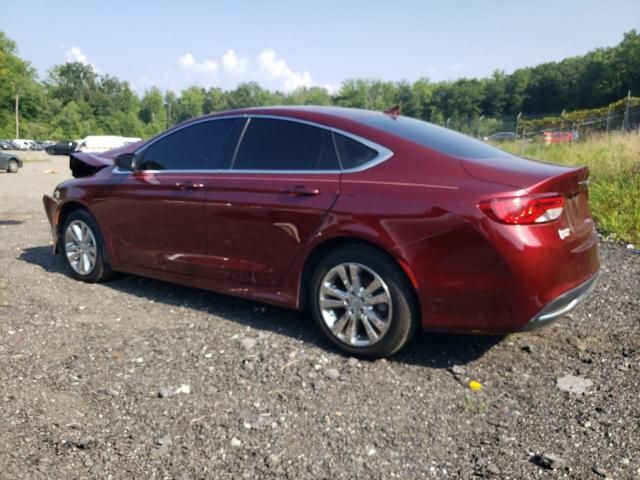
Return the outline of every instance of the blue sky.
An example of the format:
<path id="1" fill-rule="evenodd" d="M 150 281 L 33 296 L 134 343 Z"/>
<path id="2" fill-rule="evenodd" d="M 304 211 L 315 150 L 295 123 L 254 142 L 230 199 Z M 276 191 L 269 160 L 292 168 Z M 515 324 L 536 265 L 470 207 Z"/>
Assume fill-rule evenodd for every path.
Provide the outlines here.
<path id="1" fill-rule="evenodd" d="M 336 89 L 342 80 L 350 78 L 373 78 L 414 81 L 423 76 L 435 81 L 463 77 L 483 77 L 498 69 L 510 72 L 517 68 L 582 54 L 600 46 L 612 46 L 620 41 L 624 32 L 633 28 L 640 29 L 640 0 L 565 0 L 554 2 L 386 0 L 259 1 L 239 0 L 228 1 L 146 0 L 74 1 L 1 0 L 0 28 L 17 43 L 21 56 L 32 62 L 43 78 L 50 66 L 70 59 L 92 64 L 98 72 L 110 74 L 129 81 L 139 93 L 152 85 L 177 91 L 193 84 L 231 88 L 240 82 L 254 80 L 269 88 L 288 90 L 301 85 L 318 85 Z"/>

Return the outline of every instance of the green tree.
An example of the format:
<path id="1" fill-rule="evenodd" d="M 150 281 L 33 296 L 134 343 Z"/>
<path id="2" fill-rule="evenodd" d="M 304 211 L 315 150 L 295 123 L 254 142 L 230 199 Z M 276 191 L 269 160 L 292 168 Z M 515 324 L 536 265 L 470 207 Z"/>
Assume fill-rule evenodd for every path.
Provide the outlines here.
<path id="1" fill-rule="evenodd" d="M 86 132 L 82 130 L 82 125 L 83 115 L 80 108 L 75 101 L 71 100 L 55 115 L 52 121 L 52 136 L 58 139 L 66 139 L 70 140 L 77 139 L 84 136 Z"/>
<path id="2" fill-rule="evenodd" d="M 60 65 L 54 66 L 49 72 L 46 83 L 51 96 L 60 100 L 63 106 L 72 101 L 82 101 L 89 102 L 95 93 L 97 88 L 97 75 L 92 66 L 77 62 L 70 62 Z"/>
<path id="3" fill-rule="evenodd" d="M 206 92 L 203 104 L 204 113 L 211 113 L 216 112 L 223 111 L 229 108 L 228 100 L 226 95 L 224 91 L 217 87 L 212 87 Z"/>
<path id="4" fill-rule="evenodd" d="M 335 105 L 357 108 L 366 108 L 368 98 L 366 81 L 359 79 L 350 79 L 343 82 L 339 91 L 334 98 Z"/>
<path id="5" fill-rule="evenodd" d="M 255 82 L 241 83 L 237 88 L 228 92 L 227 93 L 228 104 L 230 108 L 242 108 L 254 106 L 263 106 L 268 104 L 269 92 L 261 87 Z"/>
<path id="6" fill-rule="evenodd" d="M 434 84 L 430 83 L 427 78 L 421 78 L 412 85 L 411 109 L 413 110 L 415 117 L 425 120 L 432 120 L 436 122 L 442 119 L 443 115 L 432 102 L 433 95 L 435 88 Z"/>
<path id="7" fill-rule="evenodd" d="M 205 92 L 203 88 L 194 86 L 183 90 L 173 109 L 173 118 L 178 123 L 191 118 L 197 117 L 203 114 L 203 108 L 205 97 Z"/>
<path id="8" fill-rule="evenodd" d="M 286 98 L 286 103 L 294 105 L 331 105 L 332 99 L 327 90 L 322 87 L 300 87 L 289 94 Z"/>
<path id="9" fill-rule="evenodd" d="M 139 119 L 144 123 L 144 137 L 150 137 L 162 132 L 167 127 L 167 111 L 164 105 L 162 93 L 159 89 L 154 87 L 146 92 L 140 102 L 140 108 L 138 114 Z"/>
<path id="10" fill-rule="evenodd" d="M 15 133 L 15 106 L 16 96 L 19 96 L 20 117 L 27 121 L 37 118 L 38 113 L 38 107 L 42 101 L 43 93 L 42 86 L 38 83 L 35 71 L 29 63 L 19 58 L 16 44 L 7 37 L 4 33 L 0 31 L 0 131 L 4 137 L 13 137 Z"/>

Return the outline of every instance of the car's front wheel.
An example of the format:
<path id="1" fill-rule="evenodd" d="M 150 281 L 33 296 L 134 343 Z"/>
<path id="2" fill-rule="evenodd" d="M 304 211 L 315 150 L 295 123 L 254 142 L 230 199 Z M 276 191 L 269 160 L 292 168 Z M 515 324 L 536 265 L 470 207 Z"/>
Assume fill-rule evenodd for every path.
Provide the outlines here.
<path id="1" fill-rule="evenodd" d="M 418 311 L 411 286 L 402 270 L 391 258 L 371 247 L 359 245 L 352 245 L 334 251 L 321 260 L 314 273 L 311 284 L 311 306 L 316 322 L 332 343 L 346 353 L 366 358 L 374 358 L 392 355 L 408 342 L 418 327 Z"/>
<path id="2" fill-rule="evenodd" d="M 17 173 L 19 168 L 19 165 L 17 160 L 13 159 L 10 159 L 7 165 L 7 172 L 12 173 Z"/>
<path id="3" fill-rule="evenodd" d="M 64 223 L 62 231 L 63 251 L 72 276 L 76 279 L 91 283 L 103 281 L 111 277 L 113 273 L 109 265 L 105 260 L 103 238 L 97 223 L 91 214 L 84 210 L 76 210 L 68 216 Z"/>

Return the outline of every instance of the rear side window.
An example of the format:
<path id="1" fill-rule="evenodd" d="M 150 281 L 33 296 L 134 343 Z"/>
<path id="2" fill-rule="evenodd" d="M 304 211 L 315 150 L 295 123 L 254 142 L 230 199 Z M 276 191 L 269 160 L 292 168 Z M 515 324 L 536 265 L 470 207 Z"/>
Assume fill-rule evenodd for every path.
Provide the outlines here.
<path id="1" fill-rule="evenodd" d="M 259 118 L 252 118 L 246 130 L 239 148 L 232 169 L 237 170 L 260 170 L 275 171 L 294 170 L 307 171 L 338 170 L 339 166 L 337 156 L 330 131 L 309 125 L 286 120 Z"/>
<path id="2" fill-rule="evenodd" d="M 378 156 L 378 152 L 375 150 L 359 142 L 345 136 L 335 133 L 335 137 L 341 163 L 343 169 L 347 170 L 359 167 L 369 162 Z"/>
<path id="3" fill-rule="evenodd" d="M 423 146 L 440 152 L 450 156 L 471 159 L 504 158 L 511 155 L 497 148 L 463 134 L 419 120 L 402 116 L 394 117 L 387 115 L 373 115 L 362 118 L 362 123 L 386 132 L 406 139 Z"/>
<path id="4" fill-rule="evenodd" d="M 232 133 L 239 129 L 233 127 L 244 120 L 238 119 L 224 119 L 207 121 L 183 128 L 155 142 L 145 150 L 137 166 L 138 170 L 184 170 L 215 169 L 224 168 L 230 149 L 228 145 L 233 142 Z"/>

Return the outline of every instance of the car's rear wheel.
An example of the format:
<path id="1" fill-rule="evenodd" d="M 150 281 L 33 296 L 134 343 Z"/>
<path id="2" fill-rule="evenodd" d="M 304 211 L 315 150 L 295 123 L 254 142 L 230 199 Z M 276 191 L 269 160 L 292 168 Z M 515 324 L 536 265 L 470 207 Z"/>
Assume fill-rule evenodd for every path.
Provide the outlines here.
<path id="1" fill-rule="evenodd" d="M 17 173 L 19 168 L 19 164 L 17 160 L 13 159 L 10 159 L 7 165 L 7 172 L 12 173 Z"/>
<path id="2" fill-rule="evenodd" d="M 63 251 L 72 276 L 79 280 L 91 283 L 103 281 L 112 277 L 113 273 L 109 265 L 105 260 L 103 238 L 97 223 L 91 214 L 84 210 L 76 210 L 67 217 L 64 223 L 62 231 Z"/>
<path id="3" fill-rule="evenodd" d="M 354 245 L 341 248 L 330 253 L 318 264 L 311 282 L 311 305 L 314 317 L 320 328 L 334 345 L 346 353 L 366 358 L 384 357 L 395 353 L 407 343 L 414 333 L 419 322 L 415 299 L 411 286 L 403 272 L 395 262 L 383 253 L 367 246 Z"/>

